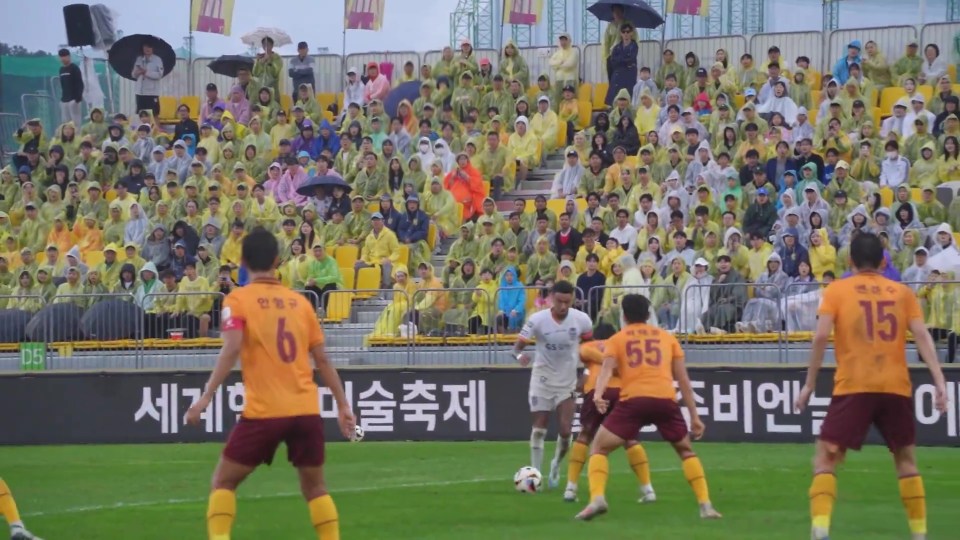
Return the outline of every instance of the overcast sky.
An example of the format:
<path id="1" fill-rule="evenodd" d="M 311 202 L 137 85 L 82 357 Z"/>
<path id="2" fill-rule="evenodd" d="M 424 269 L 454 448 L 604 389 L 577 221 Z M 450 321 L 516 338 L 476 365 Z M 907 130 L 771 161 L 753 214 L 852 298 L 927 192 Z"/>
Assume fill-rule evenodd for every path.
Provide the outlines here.
<path id="1" fill-rule="evenodd" d="M 294 41 L 307 40 L 313 52 L 318 47 L 328 47 L 331 53 L 339 53 L 342 46 L 342 0 L 236 0 L 231 37 L 202 33 L 195 33 L 196 50 L 200 55 L 211 56 L 243 51 L 239 36 L 259 26 L 277 27 L 286 30 Z M 383 32 L 353 31 L 348 33 L 347 52 L 383 50 L 432 50 L 449 43 L 449 16 L 458 4 L 457 0 L 387 0 Z M 35 0 L 27 2 L 0 0 L 4 12 L 0 20 L 0 40 L 13 44 L 20 44 L 31 50 L 39 49 L 54 51 L 67 41 L 61 8 L 78 0 Z M 181 46 L 189 28 L 189 0 L 96 0 L 87 3 L 103 3 L 117 12 L 117 27 L 127 35 L 137 33 L 150 33 L 165 39 L 176 48 Z M 295 54 L 295 45 L 278 50 L 283 54 Z"/>

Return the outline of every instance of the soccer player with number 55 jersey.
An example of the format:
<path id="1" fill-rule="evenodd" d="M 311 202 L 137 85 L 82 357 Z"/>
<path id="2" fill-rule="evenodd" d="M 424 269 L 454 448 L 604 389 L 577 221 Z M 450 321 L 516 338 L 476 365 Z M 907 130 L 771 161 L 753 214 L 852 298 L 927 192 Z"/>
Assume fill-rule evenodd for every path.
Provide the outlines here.
<path id="1" fill-rule="evenodd" d="M 925 540 L 927 532 L 925 493 L 915 456 L 915 428 L 911 381 L 905 354 L 907 330 L 912 333 L 920 356 L 930 370 L 935 388 L 935 408 L 942 413 L 946 411 L 947 403 L 944 378 L 932 339 L 927 331 L 919 302 L 909 287 L 887 279 L 881 274 L 885 248 L 874 234 L 860 234 L 851 242 L 849 258 L 854 275 L 831 284 L 824 292 L 812 347 L 806 382 L 796 401 L 796 409 L 803 411 L 813 393 L 831 331 L 835 338 L 836 368 L 831 402 L 816 445 L 814 461 L 814 477 L 809 492 L 812 524 L 811 537 L 815 540 L 829 539 L 830 522 L 837 491 L 836 466 L 844 460 L 847 449 L 860 450 L 871 426 L 875 426 L 892 454 L 899 481 L 899 490 L 913 540 Z"/>
<path id="2" fill-rule="evenodd" d="M 312 306 L 304 297 L 281 285 L 274 275 L 280 254 L 276 237 L 260 227 L 242 239 L 242 262 L 249 272 L 250 284 L 232 291 L 225 299 L 221 321 L 223 345 L 204 393 L 185 415 L 187 424 L 197 425 L 216 392 L 240 359 L 245 392 L 245 406 L 240 420 L 232 431 L 214 473 L 207 515 L 208 536 L 210 540 L 229 540 L 236 511 L 236 488 L 262 463 L 270 464 L 280 443 L 286 443 L 288 460 L 297 468 L 301 487 L 317 537 L 323 540 L 339 540 L 338 513 L 324 481 L 324 432 L 319 406 L 319 392 L 313 376 L 314 365 L 337 403 L 339 428 L 345 437 L 351 437 L 355 429 L 355 420 L 347 401 L 341 380 L 325 354 L 323 334 Z"/>
<path id="3" fill-rule="evenodd" d="M 670 442 L 681 459 L 683 472 L 698 501 L 701 518 L 712 519 L 721 517 L 711 503 L 703 466 L 692 448 L 687 426 L 676 400 L 675 380 L 678 384 L 683 402 L 690 415 L 692 435 L 699 440 L 705 428 L 697 412 L 692 387 L 684 362 L 684 354 L 674 335 L 647 323 L 650 315 L 650 301 L 642 295 L 628 294 L 621 299 L 622 329 L 606 342 L 604 360 L 594 391 L 594 401 L 598 412 L 605 414 L 610 404 L 604 396 L 615 370 L 620 375 L 621 387 L 618 403 L 604 420 L 594 439 L 588 469 L 591 502 L 575 518 L 589 520 L 607 512 L 608 506 L 604 495 L 609 473 L 608 454 L 627 441 L 634 439 L 643 426 L 654 424 L 663 439 Z"/>

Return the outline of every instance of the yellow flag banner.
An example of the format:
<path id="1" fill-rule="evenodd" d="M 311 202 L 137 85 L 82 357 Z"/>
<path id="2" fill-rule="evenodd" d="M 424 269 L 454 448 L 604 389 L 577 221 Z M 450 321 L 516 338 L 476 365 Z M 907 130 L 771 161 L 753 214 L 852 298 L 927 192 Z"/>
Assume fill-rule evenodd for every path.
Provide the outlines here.
<path id="1" fill-rule="evenodd" d="M 346 29 L 379 31 L 382 27 L 385 0 L 345 0 L 345 17 L 344 24 Z"/>
<path id="2" fill-rule="evenodd" d="M 226 36 L 230 36 L 234 7 L 234 0 L 191 0 L 191 31 L 219 34 Z"/>
<path id="3" fill-rule="evenodd" d="M 504 0 L 504 23 L 514 25 L 536 25 L 540 19 L 543 4 L 542 0 Z"/>
<path id="4" fill-rule="evenodd" d="M 668 0 L 667 7 L 667 12 L 670 13 L 680 15 L 705 16 L 709 16 L 709 10 L 710 0 Z"/>

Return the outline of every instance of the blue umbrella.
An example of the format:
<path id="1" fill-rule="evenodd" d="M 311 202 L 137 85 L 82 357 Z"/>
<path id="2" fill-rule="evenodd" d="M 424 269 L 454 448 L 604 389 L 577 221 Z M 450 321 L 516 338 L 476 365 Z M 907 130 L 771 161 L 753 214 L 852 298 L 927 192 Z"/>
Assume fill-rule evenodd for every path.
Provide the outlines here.
<path id="1" fill-rule="evenodd" d="M 599 19 L 608 22 L 613 21 L 612 7 L 617 6 L 623 7 L 624 13 L 624 19 L 630 22 L 637 28 L 641 28 L 654 29 L 664 24 L 665 20 L 657 11 L 644 1 L 640 0 L 600 0 L 587 9 Z"/>
<path id="2" fill-rule="evenodd" d="M 311 178 L 296 190 L 298 194 L 307 197 L 314 197 L 317 188 L 328 188 L 339 187 L 343 189 L 348 193 L 353 189 L 342 177 L 331 175 L 325 175 L 323 176 L 316 176 Z"/>
<path id="3" fill-rule="evenodd" d="M 391 117 L 397 116 L 399 103 L 405 99 L 412 104 L 419 96 L 421 81 L 410 81 L 399 85 L 395 88 L 391 90 L 386 99 L 384 105 L 385 114 Z M 389 122 L 389 117 L 386 121 Z"/>

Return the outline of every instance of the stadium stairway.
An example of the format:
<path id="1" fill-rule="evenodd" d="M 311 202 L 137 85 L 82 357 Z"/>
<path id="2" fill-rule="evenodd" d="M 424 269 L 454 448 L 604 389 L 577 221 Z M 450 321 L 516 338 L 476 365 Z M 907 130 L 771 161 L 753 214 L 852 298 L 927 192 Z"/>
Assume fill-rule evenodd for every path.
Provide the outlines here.
<path id="1" fill-rule="evenodd" d="M 376 320 L 389 303 L 388 299 L 372 298 L 354 301 L 349 319 L 339 323 L 325 325 L 328 349 L 337 363 L 343 365 L 406 365 L 410 347 L 367 347 L 366 338 L 373 330 Z M 563 156 L 558 153 L 547 156 L 544 167 L 531 171 L 527 179 L 510 192 L 503 193 L 497 201 L 497 207 L 505 216 L 513 210 L 513 201 L 518 197 L 531 200 L 538 195 L 550 196 L 550 189 L 554 176 L 563 167 Z M 443 347 L 421 347 L 417 349 L 418 364 L 434 365 L 451 364 L 451 357 L 456 357 L 456 364 L 471 364 L 508 363 L 511 359 L 505 354 L 490 354 L 486 348 L 457 346 Z M 442 272 L 447 254 L 455 239 L 451 238 L 441 242 L 431 259 L 438 276 Z"/>

